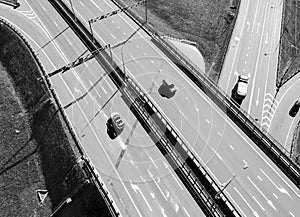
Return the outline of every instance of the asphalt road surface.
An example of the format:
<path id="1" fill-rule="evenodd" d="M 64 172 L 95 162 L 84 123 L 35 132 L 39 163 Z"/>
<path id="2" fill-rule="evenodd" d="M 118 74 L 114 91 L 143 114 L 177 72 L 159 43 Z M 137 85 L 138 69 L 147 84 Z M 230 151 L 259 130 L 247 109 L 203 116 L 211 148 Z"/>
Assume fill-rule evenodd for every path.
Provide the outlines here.
<path id="1" fill-rule="evenodd" d="M 123 58 L 127 73 L 134 77 L 177 130 L 211 172 L 220 186 L 236 176 L 225 191 L 242 214 L 246 216 L 295 216 L 299 211 L 299 191 L 253 143 L 193 84 L 152 44 L 150 39 L 143 31 L 139 31 L 123 48 L 119 47 L 113 50 L 114 58 L 122 66 Z M 115 90 L 110 81 L 106 78 L 90 91 L 88 96 L 66 109 L 69 118 L 77 134 L 104 181 L 109 187 L 115 200 L 122 211 L 138 216 L 177 216 L 193 216 L 201 212 L 195 203 L 175 176 L 169 170 L 163 159 L 139 125 L 134 131 L 135 136 L 130 137 L 131 144 L 127 146 L 124 158 L 117 171 L 112 168 L 134 125 L 135 120 L 117 94 L 106 108 L 90 123 L 96 112 Z M 86 92 L 104 73 L 93 61 L 79 67 L 79 68 L 51 78 L 62 104 L 65 105 Z M 42 63 L 49 67 L 48 71 L 65 64 L 82 53 L 85 49 L 68 30 L 56 39 L 54 44 L 46 47 L 39 54 Z M 130 19 L 121 14 L 93 24 L 95 37 L 104 44 L 117 44 L 124 40 L 138 28 Z M 66 27 L 56 13 L 47 2 L 32 1 L 28 1 L 40 22 L 46 36 L 53 36 Z M 77 15 L 86 20 L 116 9 L 110 2 L 82 1 L 72 1 Z M 105 122 L 111 111 L 118 111 L 126 120 L 126 130 L 117 141 L 111 142 L 105 134 Z M 161 98 L 157 91 L 163 79 L 174 84 L 177 89 L 176 95 L 172 99 Z M 248 169 L 243 170 L 244 165 L 248 165 Z M 156 181 L 150 181 L 156 176 Z"/>

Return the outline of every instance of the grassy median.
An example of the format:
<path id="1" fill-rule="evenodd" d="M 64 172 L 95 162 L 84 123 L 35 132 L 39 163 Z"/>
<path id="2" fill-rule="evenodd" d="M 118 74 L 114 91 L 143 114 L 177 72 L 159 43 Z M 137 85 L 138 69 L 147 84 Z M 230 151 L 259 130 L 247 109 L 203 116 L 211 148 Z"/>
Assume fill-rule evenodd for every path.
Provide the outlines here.
<path id="1" fill-rule="evenodd" d="M 234 26 L 237 13 L 237 7 L 239 4 L 240 0 L 184 0 L 180 1 L 174 0 L 152 0 L 148 2 L 148 24 L 156 30 L 157 30 L 160 35 L 165 35 L 196 42 L 196 46 L 204 57 L 206 71 L 212 80 L 217 81 L 221 71 L 224 59 Z M 145 20 L 145 7 L 140 6 L 132 10 L 140 19 Z M 129 6 L 139 0 L 115 0 Z"/>
<path id="2" fill-rule="evenodd" d="M 94 185 L 86 182 L 87 178 L 78 161 L 80 155 L 61 115 L 57 110 L 57 106 L 49 102 L 50 96 L 47 92 L 47 88 L 43 80 L 39 80 L 42 74 L 40 66 L 25 42 L 12 28 L 0 22 L 0 127 L 0 196 L 0 216 L 49 216 L 61 202 L 70 196 L 73 202 L 61 210 L 56 216 L 110 216 L 108 210 Z M 44 203 L 40 205 L 36 193 L 37 189 L 47 189 L 49 193 Z"/>

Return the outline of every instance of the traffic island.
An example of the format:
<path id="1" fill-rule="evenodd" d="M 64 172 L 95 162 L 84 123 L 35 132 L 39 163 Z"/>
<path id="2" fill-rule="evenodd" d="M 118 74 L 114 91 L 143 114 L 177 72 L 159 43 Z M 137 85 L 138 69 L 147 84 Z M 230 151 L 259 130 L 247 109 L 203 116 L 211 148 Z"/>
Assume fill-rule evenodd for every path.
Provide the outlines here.
<path id="1" fill-rule="evenodd" d="M 100 194 L 88 175 L 82 168 L 85 161 L 64 118 L 62 113 L 50 94 L 46 81 L 42 79 L 44 72 L 42 66 L 29 45 L 19 32 L 5 20 L 0 20 L 0 127 L 1 132 L 0 143 L 0 181 L 1 185 L 0 196 L 0 216 L 111 216 L 110 212 Z M 85 204 L 77 205 L 75 210 L 73 202 L 85 200 Z M 93 201 L 97 201 L 96 205 Z"/>

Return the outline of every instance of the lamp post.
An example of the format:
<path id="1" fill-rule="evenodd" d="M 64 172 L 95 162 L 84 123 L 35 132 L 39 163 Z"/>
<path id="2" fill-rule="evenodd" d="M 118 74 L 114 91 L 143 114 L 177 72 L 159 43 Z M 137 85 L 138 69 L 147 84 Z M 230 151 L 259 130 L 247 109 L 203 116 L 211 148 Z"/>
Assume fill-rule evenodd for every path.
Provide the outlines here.
<path id="1" fill-rule="evenodd" d="M 220 194 L 223 193 L 223 192 L 227 187 L 239 174 L 241 172 L 244 170 L 246 170 L 248 167 L 248 165 L 246 165 L 242 168 L 244 169 L 242 170 L 238 173 L 232 176 L 225 184 L 221 184 L 222 188 L 221 187 L 220 192 L 219 190 L 215 196 L 215 199 L 220 199 Z"/>

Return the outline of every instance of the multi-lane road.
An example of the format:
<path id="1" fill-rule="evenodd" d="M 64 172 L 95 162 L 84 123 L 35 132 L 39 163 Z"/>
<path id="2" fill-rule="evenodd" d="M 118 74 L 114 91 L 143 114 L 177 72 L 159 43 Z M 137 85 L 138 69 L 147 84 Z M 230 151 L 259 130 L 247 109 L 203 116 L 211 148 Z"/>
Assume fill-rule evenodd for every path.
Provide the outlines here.
<path id="1" fill-rule="evenodd" d="M 296 216 L 299 211 L 299 190 L 285 176 L 255 145 L 245 134 L 236 127 L 230 119 L 215 105 L 156 47 L 152 44 L 151 38 L 140 29 L 125 45 L 112 50 L 114 60 L 123 67 L 123 61 L 127 73 L 136 80 L 178 132 L 214 177 L 218 184 L 223 184 L 236 175 L 236 177 L 226 189 L 226 193 L 240 212 L 245 216 Z M 50 77 L 62 105 L 66 105 L 86 92 L 97 80 L 101 79 L 86 97 L 65 110 L 68 117 L 86 151 L 108 187 L 122 214 L 134 216 L 201 216 L 202 212 L 175 175 L 139 124 L 135 124 L 136 120 L 117 93 L 98 115 L 94 118 L 96 113 L 116 90 L 112 83 L 96 62 L 93 60 L 64 74 Z M 22 0 L 17 13 L 6 9 L 5 17 L 11 21 L 22 30 L 38 54 L 47 73 L 73 60 L 86 50 L 69 28 L 51 43 L 38 52 L 39 48 L 67 27 L 47 1 Z M 94 35 L 101 43 L 115 45 L 127 39 L 139 27 L 123 13 L 93 24 Z M 117 8 L 109 1 L 86 1 L 72 0 L 76 15 L 88 25 L 87 20 L 108 12 Z M 126 122 L 126 128 L 119 139 L 111 141 L 106 134 L 105 122 L 112 111 L 118 111 Z M 242 1 L 241 9 L 245 12 L 252 9 L 245 18 L 245 23 L 248 16 L 262 17 L 271 5 L 269 0 L 261 5 L 252 4 L 248 1 Z M 162 98 L 157 91 L 163 79 L 174 84 L 177 91 L 175 96 L 170 99 Z M 113 168 L 123 147 L 127 149 L 118 169 Z M 262 25 L 267 25 L 263 23 L 252 28 L 256 32 Z M 248 165 L 248 169 L 243 170 L 244 165 Z M 241 48 L 238 42 L 237 49 Z M 30 18 L 26 20 L 24 15 Z"/>
<path id="2" fill-rule="evenodd" d="M 250 75 L 248 90 L 248 94 L 241 106 L 245 110 L 261 124 L 273 137 L 277 139 L 289 154 L 296 124 L 299 120 L 299 116 L 293 118 L 288 115 L 289 110 L 295 101 L 299 99 L 299 89 L 297 85 L 299 81 L 299 76 L 294 77 L 280 88 L 278 93 L 276 89 L 276 81 L 278 61 L 283 5 L 283 0 L 270 0 L 266 1 L 258 1 L 253 4 L 248 1 L 242 1 L 240 15 L 238 18 L 219 83 L 220 87 L 230 95 L 238 74 L 246 75 Z"/>

